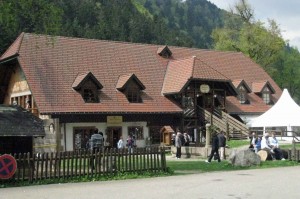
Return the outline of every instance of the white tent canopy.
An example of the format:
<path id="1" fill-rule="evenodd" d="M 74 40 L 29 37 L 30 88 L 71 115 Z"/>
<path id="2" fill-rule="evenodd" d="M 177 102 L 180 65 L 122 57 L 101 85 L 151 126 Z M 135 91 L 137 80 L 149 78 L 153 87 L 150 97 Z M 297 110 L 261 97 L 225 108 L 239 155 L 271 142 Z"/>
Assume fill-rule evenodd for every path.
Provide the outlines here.
<path id="1" fill-rule="evenodd" d="M 285 127 L 289 128 L 293 126 L 300 126 L 300 108 L 291 97 L 287 89 L 284 89 L 282 94 L 281 96 L 275 105 L 266 112 L 260 116 L 250 121 L 249 126 L 252 127 L 265 127 L 277 127 Z"/>

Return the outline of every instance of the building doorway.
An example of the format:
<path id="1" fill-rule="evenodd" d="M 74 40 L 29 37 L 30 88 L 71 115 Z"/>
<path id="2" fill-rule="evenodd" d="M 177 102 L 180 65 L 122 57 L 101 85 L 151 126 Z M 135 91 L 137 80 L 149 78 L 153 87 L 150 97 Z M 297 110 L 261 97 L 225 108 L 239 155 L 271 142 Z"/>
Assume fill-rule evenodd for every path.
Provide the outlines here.
<path id="1" fill-rule="evenodd" d="M 117 148 L 117 144 L 121 135 L 122 135 L 122 127 L 108 127 L 107 130 L 107 138 L 106 142 L 108 142 L 110 147 L 115 148 Z"/>

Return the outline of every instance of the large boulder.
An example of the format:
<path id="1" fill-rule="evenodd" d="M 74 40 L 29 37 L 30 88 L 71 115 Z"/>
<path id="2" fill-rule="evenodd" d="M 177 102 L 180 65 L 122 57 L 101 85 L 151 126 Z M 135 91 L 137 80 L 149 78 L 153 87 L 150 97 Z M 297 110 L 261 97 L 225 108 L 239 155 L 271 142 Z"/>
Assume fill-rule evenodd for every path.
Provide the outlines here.
<path id="1" fill-rule="evenodd" d="M 260 165 L 261 161 L 260 155 L 259 157 L 256 153 L 255 153 L 249 149 L 242 149 L 238 150 L 232 150 L 232 151 L 229 157 L 229 162 L 234 166 L 241 166 L 246 167 L 244 166 Z"/>

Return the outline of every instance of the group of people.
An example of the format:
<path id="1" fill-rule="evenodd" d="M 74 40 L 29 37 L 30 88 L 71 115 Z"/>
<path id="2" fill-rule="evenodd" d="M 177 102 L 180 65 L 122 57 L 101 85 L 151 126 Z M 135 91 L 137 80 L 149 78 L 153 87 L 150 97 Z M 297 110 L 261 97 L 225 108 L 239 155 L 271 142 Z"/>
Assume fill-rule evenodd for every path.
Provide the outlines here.
<path id="1" fill-rule="evenodd" d="M 261 150 L 264 150 L 270 153 L 273 160 L 276 159 L 285 160 L 283 153 L 279 146 L 279 143 L 276 137 L 276 133 L 275 132 L 271 133 L 271 138 L 270 135 L 268 132 L 263 135 L 265 136 L 257 136 L 255 132 L 253 132 L 252 135 L 249 148 L 253 149 L 255 153 L 256 153 Z"/>
<path id="2" fill-rule="evenodd" d="M 128 147 L 128 151 L 131 152 L 133 152 L 133 150 L 136 146 L 136 140 L 134 136 L 129 135 L 126 141 L 126 146 Z M 119 149 L 123 149 L 125 148 L 125 144 L 123 140 L 123 138 L 121 135 L 120 138 L 117 144 L 117 148 Z"/>
<path id="3" fill-rule="evenodd" d="M 220 161 L 225 159 L 225 155 L 226 139 L 225 135 L 223 131 L 219 132 L 217 132 L 213 133 L 212 138 L 212 147 L 210 155 L 207 161 L 209 164 L 214 156 L 220 163 Z M 189 146 L 189 143 L 190 137 L 186 132 L 183 134 L 178 130 L 175 137 L 174 142 L 174 144 L 176 148 L 176 158 L 179 159 L 181 158 L 181 147 L 184 146 Z M 220 149 L 220 154 L 219 152 Z"/>
<path id="4" fill-rule="evenodd" d="M 176 148 L 176 158 L 179 159 L 181 158 L 181 147 L 184 146 L 189 146 L 191 138 L 189 134 L 186 132 L 183 133 L 183 134 L 178 130 L 175 136 L 173 136 L 174 143 L 173 143 Z"/>
<path id="5" fill-rule="evenodd" d="M 99 132 L 97 128 L 93 129 L 95 130 L 92 130 L 90 137 L 86 143 L 86 149 L 88 149 L 92 151 L 99 150 L 103 149 L 104 145 L 104 137 L 102 132 Z"/>

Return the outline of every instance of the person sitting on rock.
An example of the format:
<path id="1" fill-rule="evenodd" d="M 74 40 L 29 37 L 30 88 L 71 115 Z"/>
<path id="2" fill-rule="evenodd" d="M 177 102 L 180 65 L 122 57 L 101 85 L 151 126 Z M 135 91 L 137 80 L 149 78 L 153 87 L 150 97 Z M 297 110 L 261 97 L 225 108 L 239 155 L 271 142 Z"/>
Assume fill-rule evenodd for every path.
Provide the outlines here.
<path id="1" fill-rule="evenodd" d="M 259 136 L 258 135 L 257 140 L 255 144 L 254 149 L 255 153 L 256 153 L 261 150 L 261 142 L 262 138 L 263 137 Z"/>
<path id="2" fill-rule="evenodd" d="M 272 148 L 273 152 L 274 151 L 276 159 L 285 160 L 284 156 L 283 158 L 283 153 L 281 149 L 279 148 L 279 144 L 277 138 L 276 139 L 276 135 L 273 131 L 272 136 L 270 139 L 270 144 Z"/>
<path id="3" fill-rule="evenodd" d="M 275 159 L 274 155 L 275 155 L 269 140 L 269 133 L 265 133 L 263 137 L 262 136 L 261 145 L 261 150 L 264 150 L 271 154 L 272 159 L 274 160 Z"/>

